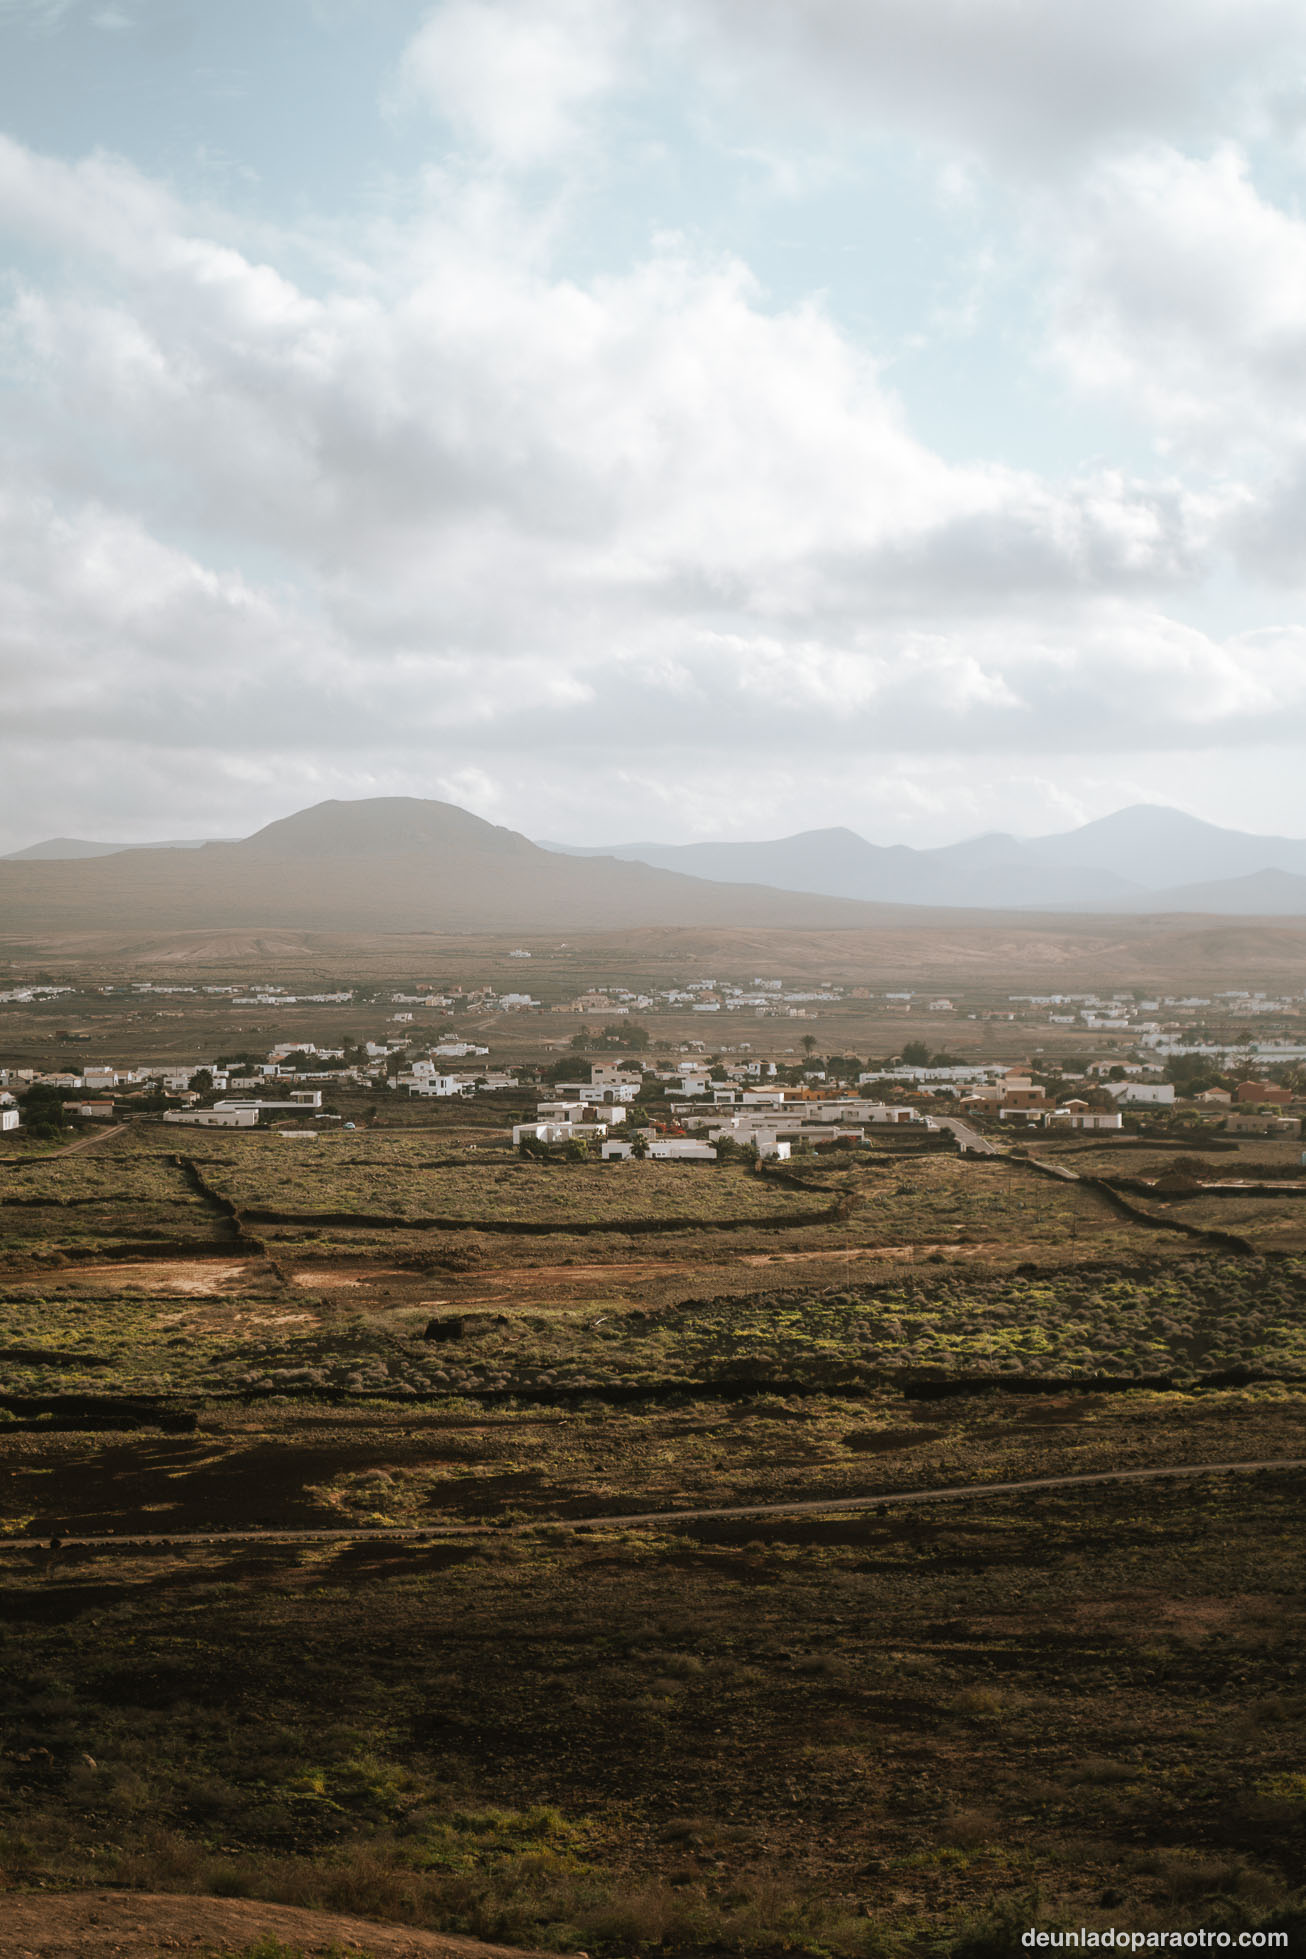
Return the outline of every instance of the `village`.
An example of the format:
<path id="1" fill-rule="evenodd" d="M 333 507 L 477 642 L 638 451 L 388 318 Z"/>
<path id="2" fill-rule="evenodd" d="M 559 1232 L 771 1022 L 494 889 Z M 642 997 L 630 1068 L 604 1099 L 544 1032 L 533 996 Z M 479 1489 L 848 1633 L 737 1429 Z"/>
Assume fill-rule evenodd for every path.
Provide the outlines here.
<path id="1" fill-rule="evenodd" d="M 303 1138 L 339 1127 L 391 1125 L 401 1104 L 466 1101 L 503 1112 L 501 1142 L 524 1153 L 705 1162 L 739 1153 L 778 1160 L 813 1149 L 854 1147 L 893 1129 L 929 1145 L 987 1154 L 1021 1132 L 1071 1130 L 1123 1135 L 1139 1129 L 1299 1138 L 1306 1094 L 1303 998 L 1236 990 L 1210 996 L 1055 994 L 976 999 L 755 977 L 750 981 L 699 979 L 660 988 L 597 984 L 547 999 L 489 982 L 291 991 L 278 983 L 29 982 L 0 991 L 0 1138 L 19 1139 L 141 1118 L 181 1127 L 276 1130 Z M 148 1052 L 126 1060 L 65 1059 L 68 1050 L 95 1037 L 85 1029 L 56 1029 L 57 1066 L 44 1065 L 4 1030 L 10 1017 L 43 1009 L 69 1017 L 89 1002 L 121 1042 L 144 1015 L 154 1024 L 185 1018 L 190 1003 L 303 1018 L 348 1011 L 352 1029 L 333 1039 L 323 1032 L 162 1062 Z M 818 1051 L 836 1041 L 788 1027 L 857 1010 L 902 1027 L 897 1051 L 882 1055 Z M 711 1041 L 696 1036 L 687 1015 L 723 1015 Z M 944 1047 L 919 1034 L 955 1025 Z"/>

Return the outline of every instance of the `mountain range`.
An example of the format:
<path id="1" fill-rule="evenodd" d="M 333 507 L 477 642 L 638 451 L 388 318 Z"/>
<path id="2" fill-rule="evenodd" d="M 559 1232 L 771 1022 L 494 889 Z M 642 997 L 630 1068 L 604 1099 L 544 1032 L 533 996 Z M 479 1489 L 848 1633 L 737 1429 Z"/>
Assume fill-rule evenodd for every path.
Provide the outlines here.
<path id="1" fill-rule="evenodd" d="M 1214 825 L 1164 806 L 1136 805 L 1066 832 L 1025 839 L 997 832 L 934 849 L 875 845 L 848 828 L 814 830 L 767 842 L 642 843 L 588 847 L 547 843 L 545 848 L 570 855 L 620 858 L 711 880 L 747 882 L 868 902 L 952 907 L 1110 912 L 1193 911 L 1262 916 L 1306 914 L 1306 841 L 1251 834 Z"/>
<path id="2" fill-rule="evenodd" d="M 615 858 L 582 860 L 546 851 L 524 836 L 447 803 L 407 798 L 380 798 L 347 802 L 329 801 L 275 822 L 239 842 L 206 842 L 189 849 L 150 846 L 77 857 L 29 851 L 0 862 L 0 929 L 9 943 L 60 934 L 288 928 L 311 932 L 382 933 L 564 933 L 665 925 L 824 928 L 873 924 L 872 908 L 838 897 L 775 890 L 758 883 L 734 887 Z"/>
<path id="3" fill-rule="evenodd" d="M 100 842 L 82 839 L 59 837 L 42 841 L 2 857 L 0 861 L 61 861 L 114 855 L 132 849 L 194 849 L 211 840 L 204 839 L 194 840 L 176 839 L 133 845 L 117 842 Z"/>
<path id="4" fill-rule="evenodd" d="M 73 933 L 289 928 L 315 932 L 560 934 L 668 926 L 810 930 L 905 925 L 963 906 L 972 914 L 1016 909 L 1102 914 L 1174 912 L 1306 917 L 1306 843 L 1226 831 L 1171 810 L 1140 806 L 1060 835 L 1027 840 L 995 835 L 933 850 L 875 846 L 847 829 L 815 831 L 769 843 L 622 846 L 606 851 L 545 846 L 447 803 L 408 798 L 326 802 L 270 824 L 244 840 L 108 849 L 63 839 L 0 860 L 0 918 L 8 941 Z"/>

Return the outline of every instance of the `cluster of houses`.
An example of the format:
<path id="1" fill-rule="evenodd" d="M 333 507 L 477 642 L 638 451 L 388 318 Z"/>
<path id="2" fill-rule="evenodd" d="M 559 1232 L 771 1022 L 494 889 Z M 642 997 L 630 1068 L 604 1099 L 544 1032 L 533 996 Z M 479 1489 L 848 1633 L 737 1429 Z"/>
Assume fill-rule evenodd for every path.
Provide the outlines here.
<path id="1" fill-rule="evenodd" d="M 777 1159 L 811 1144 L 858 1140 L 892 1125 L 935 1130 L 957 1117 L 1054 1130 L 1119 1131 L 1128 1114 L 1163 1113 L 1177 1103 L 1176 1087 L 1162 1077 L 1162 1064 L 1175 1055 L 1208 1061 L 1226 1076 L 1306 1062 L 1306 1046 L 1288 1025 L 1303 1006 L 1287 997 L 1232 991 L 1223 995 L 1141 998 L 1134 994 L 1013 995 L 1010 1005 L 1031 1008 L 1064 1025 L 1128 1034 L 1129 1061 L 1097 1060 L 1071 1082 L 1050 1069 L 987 1063 L 887 1067 L 861 1073 L 852 1087 L 826 1078 L 821 1066 L 753 1057 L 747 1042 L 724 1046 L 722 1028 L 701 1030 L 723 1053 L 712 1065 L 703 1041 L 688 1042 L 674 1058 L 662 1048 L 643 1063 L 575 1063 L 578 1079 L 553 1083 L 541 1096 L 533 1119 L 513 1127 L 513 1143 L 588 1141 L 604 1156 L 705 1157 L 732 1143 Z M 125 1099 L 159 1089 L 170 1099 L 164 1121 L 205 1127 L 249 1129 L 270 1118 L 338 1121 L 322 1106 L 325 1087 L 373 1087 L 413 1097 L 449 1100 L 519 1087 L 517 1075 L 490 1066 L 488 1046 L 447 1033 L 428 1014 L 517 1012 L 541 1007 L 532 994 L 489 984 L 384 994 L 362 989 L 390 1022 L 378 1040 L 335 1048 L 304 1041 L 279 1043 L 261 1062 L 226 1068 L 203 1062 L 160 1068 L 87 1065 L 74 1071 L 0 1070 L 0 1133 L 19 1126 L 18 1094 L 38 1082 L 59 1090 L 67 1113 L 86 1121 L 110 1121 Z M 821 1008 L 874 997 L 866 987 L 803 986 L 758 976 L 750 982 L 705 978 L 654 991 L 609 984 L 580 993 L 561 1010 L 614 1020 L 647 1009 L 803 1017 Z M 1266 1078 L 1203 1090 L 1195 1100 L 1231 1134 L 1299 1135 L 1293 1091 Z M 190 986 L 133 981 L 98 993 L 222 995 L 234 1005 L 347 1004 L 357 998 L 350 989 L 298 997 L 273 984 Z M 1259 1039 L 1247 1032 L 1236 1047 L 1200 1039 L 1202 1016 L 1227 1021 L 1257 1015 Z M 951 999 L 903 991 L 877 996 L 885 1011 L 957 1013 Z M 32 985 L 0 993 L 0 1002 L 46 1001 L 80 989 Z M 659 1122 L 648 1122 L 633 1109 L 652 1075 Z M 1283 1015 L 1283 1030 L 1266 1022 Z"/>
<path id="2" fill-rule="evenodd" d="M 1126 1111 L 1168 1110 L 1176 1105 L 1174 1084 L 1144 1077 L 1144 1067 L 1098 1063 L 1086 1094 L 1054 1094 L 1027 1068 L 996 1065 L 900 1068 L 890 1072 L 935 1106 L 882 1099 L 887 1075 L 863 1073 L 854 1092 L 825 1083 L 818 1067 L 807 1072 L 801 1085 L 780 1084 L 775 1063 L 756 1059 L 710 1070 L 705 1060 L 656 1065 L 650 1071 L 669 1106 L 670 1123 L 633 1125 L 629 1117 L 648 1077 L 618 1064 L 594 1063 L 588 1079 L 558 1083 L 540 1101 L 533 1119 L 512 1128 L 514 1145 L 526 1140 L 552 1144 L 584 1139 L 606 1159 L 631 1156 L 706 1158 L 724 1142 L 755 1148 L 761 1156 L 784 1159 L 797 1147 L 866 1140 L 867 1134 L 895 1124 L 930 1130 L 951 1126 L 949 1113 L 1058 1131 L 1120 1132 Z M 1293 1091 L 1270 1083 L 1247 1080 L 1231 1090 L 1211 1090 L 1197 1100 L 1226 1111 L 1226 1132 L 1288 1136 L 1300 1134 L 1300 1118 L 1286 1113 Z"/>
<path id="3" fill-rule="evenodd" d="M 643 1077 L 613 1064 L 593 1064 L 588 1082 L 561 1082 L 539 1103 L 534 1120 L 514 1126 L 512 1142 L 535 1141 L 551 1144 L 583 1139 L 596 1145 L 605 1161 L 640 1154 L 655 1160 L 707 1160 L 715 1157 L 722 1142 L 751 1147 L 765 1158 L 787 1159 L 795 1145 L 863 1141 L 868 1127 L 902 1123 L 934 1131 L 935 1120 L 909 1104 L 895 1107 L 863 1097 L 833 1094 L 811 1086 L 788 1087 L 760 1080 L 766 1070 L 774 1077 L 776 1064 L 757 1061 L 735 1067 L 736 1082 L 716 1082 L 705 1063 L 662 1070 L 663 1086 L 671 1092 L 669 1123 L 647 1123 L 637 1128 L 627 1119 L 643 1088 Z"/>
<path id="4" fill-rule="evenodd" d="M 836 1005 L 846 997 L 844 988 L 831 985 L 813 989 L 788 989 L 782 980 L 756 976 L 749 985 L 710 978 L 644 993 L 616 986 L 586 990 L 564 1005 L 563 1011 L 584 1015 L 620 1016 L 636 1011 L 664 1008 L 707 1014 L 750 1012 L 757 1017 L 805 1018 L 814 1004 Z M 855 997 L 869 998 L 864 989 L 858 989 Z"/>

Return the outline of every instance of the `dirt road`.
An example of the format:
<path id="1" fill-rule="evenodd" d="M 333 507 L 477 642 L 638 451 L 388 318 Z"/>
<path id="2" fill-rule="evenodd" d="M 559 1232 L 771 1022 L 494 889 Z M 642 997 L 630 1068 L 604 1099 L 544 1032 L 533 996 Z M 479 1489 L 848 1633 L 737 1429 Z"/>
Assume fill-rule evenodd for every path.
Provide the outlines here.
<path id="1" fill-rule="evenodd" d="M 837 1497 L 572 1517 L 546 1517 L 508 1524 L 460 1523 L 383 1527 L 256 1528 L 196 1533 L 136 1533 L 120 1536 L 66 1536 L 56 1539 L 25 1537 L 0 1538 L 0 1550 L 35 1550 L 57 1545 L 61 1548 L 126 1549 L 153 1546 L 183 1547 L 250 1543 L 313 1545 L 334 1542 L 418 1542 L 452 1537 L 524 1535 L 541 1529 L 588 1530 L 668 1527 L 683 1523 L 872 1510 L 937 1501 L 963 1501 L 1091 1486 L 1226 1474 L 1244 1474 L 1306 1468 L 1306 1457 L 1239 1462 L 1197 1463 L 1073 1474 L 1017 1481 L 885 1492 L 855 1497 Z"/>
<path id="2" fill-rule="evenodd" d="M 83 1152 L 103 1144 L 113 1137 L 124 1132 L 129 1125 L 125 1123 L 117 1123 L 103 1130 L 93 1132 L 63 1147 L 52 1154 L 56 1156 Z"/>

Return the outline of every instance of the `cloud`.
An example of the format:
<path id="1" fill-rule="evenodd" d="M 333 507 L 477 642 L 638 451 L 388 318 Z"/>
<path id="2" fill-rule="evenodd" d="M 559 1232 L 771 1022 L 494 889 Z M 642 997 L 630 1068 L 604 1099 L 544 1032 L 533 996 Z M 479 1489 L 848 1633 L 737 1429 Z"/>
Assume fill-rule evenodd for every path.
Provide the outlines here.
<path id="1" fill-rule="evenodd" d="M 1306 485 L 1306 221 L 1270 202 L 1255 184 L 1245 154 L 1228 143 L 1208 157 L 1192 158 L 1161 144 L 1099 165 L 1061 209 L 1060 276 L 1051 307 L 1048 355 L 1081 395 L 1124 410 L 1190 482 L 1201 476 L 1228 485 L 1221 515 L 1207 537 L 1251 578 L 1300 587 L 1306 580 L 1300 549 L 1300 516 Z"/>
<path id="2" fill-rule="evenodd" d="M 584 136 L 586 112 L 611 89 L 617 77 L 625 10 L 610 0 L 443 0 L 409 43 L 400 64 L 401 93 L 426 103 L 449 122 L 462 140 L 511 169 L 548 164 L 574 153 Z"/>
<path id="3" fill-rule="evenodd" d="M 1306 223 L 1269 203 L 1255 188 L 1243 153 L 1227 144 L 1209 158 L 1193 159 L 1161 145 L 1102 166 L 1084 183 L 1065 234 L 1065 274 L 1057 297 L 1052 349 L 1079 387 L 1119 398 L 1164 437 L 1206 464 L 1224 465 L 1249 450 L 1273 454 L 1306 431 Z"/>
<path id="4" fill-rule="evenodd" d="M 918 438 L 878 366 L 815 301 L 774 308 L 740 260 L 667 236 L 623 274 L 566 277 L 511 197 L 484 181 L 434 177 L 424 209 L 317 258 L 312 289 L 291 274 L 303 240 L 242 239 L 111 157 L 71 166 L 0 141 L 0 221 L 59 249 L 30 268 L 0 322 L 0 355 L 15 387 L 0 446 L 9 493 L 0 503 L 0 660 L 8 674 L 4 726 L 24 755 L 6 783 L 18 843 L 66 756 L 106 800 L 175 794 L 225 834 L 314 795 L 462 785 L 500 819 L 560 830 L 577 781 L 619 800 L 623 784 L 690 783 L 699 811 L 749 808 L 767 779 L 806 775 L 852 783 L 868 759 L 897 780 L 900 756 L 1063 757 L 1286 739 L 1306 700 L 1302 634 L 1220 640 L 1166 616 L 1165 597 L 1199 581 L 1245 492 L 1099 470 L 1056 482 L 1010 467 L 948 464 Z"/>
<path id="5" fill-rule="evenodd" d="M 1217 102 L 1225 122 L 1261 119 L 1281 91 L 1285 64 L 1302 55 L 1306 24 L 1293 0 L 1021 0 L 691 0 L 685 0 L 677 15 L 687 35 L 704 37 L 718 91 L 737 102 L 760 93 L 772 115 L 833 116 L 869 135 L 897 134 L 980 156 L 1001 167 L 1076 166 L 1094 152 L 1206 131 Z"/>

